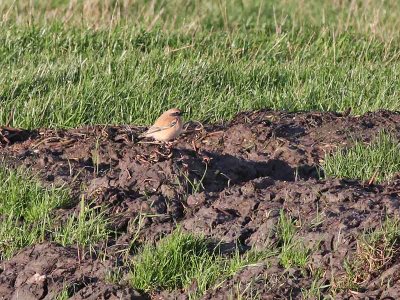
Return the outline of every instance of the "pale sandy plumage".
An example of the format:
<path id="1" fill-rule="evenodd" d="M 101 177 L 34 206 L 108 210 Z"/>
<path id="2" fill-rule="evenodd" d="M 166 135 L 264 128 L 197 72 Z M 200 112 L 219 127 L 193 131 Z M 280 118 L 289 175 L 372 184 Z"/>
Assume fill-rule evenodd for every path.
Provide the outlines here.
<path id="1" fill-rule="evenodd" d="M 147 131 L 140 136 L 143 137 L 150 137 L 158 141 L 166 142 L 175 139 L 182 131 L 183 126 L 183 122 L 181 117 L 183 113 L 182 111 L 176 108 L 172 108 L 163 113 Z"/>

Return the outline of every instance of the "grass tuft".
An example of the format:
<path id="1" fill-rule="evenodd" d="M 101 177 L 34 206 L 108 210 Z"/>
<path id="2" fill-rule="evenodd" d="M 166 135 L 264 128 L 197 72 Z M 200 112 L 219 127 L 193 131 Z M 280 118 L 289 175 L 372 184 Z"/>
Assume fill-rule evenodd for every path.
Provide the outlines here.
<path id="1" fill-rule="evenodd" d="M 382 272 L 390 266 L 397 252 L 400 239 L 400 219 L 397 217 L 386 217 L 382 224 L 377 228 L 372 231 L 367 231 L 358 238 L 356 255 L 355 259 L 347 260 L 345 264 L 345 269 L 347 273 L 347 286 L 357 289 L 360 285 L 369 280 L 376 274 L 382 274 Z"/>
<path id="2" fill-rule="evenodd" d="M 398 140 L 388 133 L 382 132 L 371 143 L 367 144 L 359 142 L 355 142 L 355 145 L 347 149 L 341 150 L 331 155 L 326 155 L 323 165 L 326 177 L 334 177 L 376 181 L 377 182 L 389 181 L 392 176 L 400 171 L 400 145 Z"/>
<path id="3" fill-rule="evenodd" d="M 164 289 L 171 290 L 184 288 L 192 298 L 197 298 L 204 294 L 206 290 L 215 284 L 222 285 L 224 280 L 246 266 L 250 266 L 266 259 L 276 253 L 268 249 L 261 251 L 251 250 L 241 256 L 237 251 L 232 257 L 222 255 L 212 248 L 208 240 L 205 238 L 182 232 L 179 228 L 170 235 L 161 240 L 156 246 L 147 244 L 133 261 L 131 271 L 131 284 L 134 288 L 146 291 L 157 289 Z"/>
<path id="4" fill-rule="evenodd" d="M 171 290 L 184 287 L 188 287 L 194 280 L 201 278 L 207 278 L 210 283 L 218 271 L 219 266 L 217 257 L 209 248 L 209 243 L 206 239 L 189 234 L 182 233 L 179 229 L 159 242 L 157 246 L 145 245 L 143 249 L 133 263 L 131 280 L 133 287 L 146 291 L 159 288 Z"/>
<path id="5" fill-rule="evenodd" d="M 66 300 L 70 299 L 70 296 L 68 292 L 68 288 L 66 287 L 64 287 L 62 291 L 58 294 L 57 295 L 55 299 L 56 300 Z"/>
<path id="6" fill-rule="evenodd" d="M 80 247 L 89 247 L 90 250 L 94 244 L 102 240 L 106 240 L 111 232 L 108 228 L 108 221 L 104 216 L 104 212 L 98 212 L 100 208 L 98 207 L 89 208 L 85 201 L 85 199 L 82 195 L 79 213 L 75 213 L 67 219 L 67 221 L 54 230 L 53 239 L 64 246 L 69 245 L 77 245 Z"/>
<path id="7" fill-rule="evenodd" d="M 64 245 L 77 245 L 81 247 L 90 247 L 97 242 L 104 240 L 109 236 L 110 232 L 107 228 L 108 223 L 102 212 L 98 213 L 98 208 L 90 208 L 85 205 L 83 197 L 82 199 L 79 214 L 75 214 L 68 218 L 66 222 L 59 227 L 55 227 L 54 216 L 52 216 L 53 210 L 66 204 L 70 201 L 68 190 L 54 187 L 44 188 L 34 176 L 29 176 L 21 169 L 13 170 L 2 167 L 0 170 L 0 259 L 6 259 L 11 257 L 15 252 L 23 247 L 44 241 L 46 239 L 53 240 Z"/>
<path id="8" fill-rule="evenodd" d="M 277 231 L 279 238 L 280 236 L 281 244 L 280 262 L 284 268 L 288 268 L 295 267 L 305 268 L 307 264 L 310 252 L 310 250 L 304 245 L 302 241 L 296 238 L 296 228 L 294 223 L 292 219 L 288 216 L 281 209 L 278 225 Z"/>
<path id="9" fill-rule="evenodd" d="M 52 222 L 50 217 L 53 209 L 69 202 L 68 192 L 60 188 L 45 188 L 40 185 L 38 180 L 31 176 L 27 176 L 23 169 L 11 170 L 1 165 L 0 174 L 0 259 L 10 258 L 15 252 L 21 248 L 44 240 L 46 234 L 50 229 Z"/>

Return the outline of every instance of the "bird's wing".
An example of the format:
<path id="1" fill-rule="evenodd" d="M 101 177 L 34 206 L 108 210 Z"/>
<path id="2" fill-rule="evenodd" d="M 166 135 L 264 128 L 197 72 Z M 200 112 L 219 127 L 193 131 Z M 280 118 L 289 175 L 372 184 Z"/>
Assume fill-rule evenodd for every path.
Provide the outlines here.
<path id="1" fill-rule="evenodd" d="M 143 136 L 147 136 L 154 133 L 168 129 L 174 127 L 176 123 L 176 121 L 173 122 L 172 122 L 167 126 L 151 126 L 143 135 Z"/>

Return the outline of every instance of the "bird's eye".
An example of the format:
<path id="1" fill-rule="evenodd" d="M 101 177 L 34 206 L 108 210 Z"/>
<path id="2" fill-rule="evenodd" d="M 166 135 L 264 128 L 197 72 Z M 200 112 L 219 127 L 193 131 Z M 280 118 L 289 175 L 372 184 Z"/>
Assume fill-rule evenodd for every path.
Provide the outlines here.
<path id="1" fill-rule="evenodd" d="M 177 121 L 178 120 L 174 120 L 171 124 L 172 127 L 176 125 Z"/>

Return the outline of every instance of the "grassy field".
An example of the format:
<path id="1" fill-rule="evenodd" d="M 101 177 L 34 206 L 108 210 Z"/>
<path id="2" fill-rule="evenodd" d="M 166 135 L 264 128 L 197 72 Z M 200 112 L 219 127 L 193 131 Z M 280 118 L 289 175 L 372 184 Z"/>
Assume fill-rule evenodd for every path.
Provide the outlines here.
<path id="1" fill-rule="evenodd" d="M 282 0 L 265 1 L 257 0 L 154 1 L 136 0 L 73 0 L 31 1 L 2 0 L 0 6 L 0 125 L 28 128 L 49 127 L 71 128 L 87 124 L 149 124 L 166 108 L 178 106 L 187 112 L 187 119 L 214 122 L 231 119 L 238 111 L 265 108 L 293 111 L 311 110 L 342 111 L 351 108 L 352 115 L 380 109 L 400 110 L 400 1 Z M 279 237 L 279 246 L 267 247 L 261 251 L 251 250 L 245 255 L 222 256 L 217 250 L 211 253 L 208 239 L 177 231 L 162 240 L 157 246 L 144 244 L 134 257 L 127 258 L 126 265 L 136 265 L 129 272 L 129 284 L 142 290 L 188 288 L 195 277 L 198 286 L 193 299 L 245 266 L 276 256 L 283 267 L 306 269 L 311 251 L 297 235 L 295 222 L 281 210 L 276 230 Z M 67 189 L 56 187 L 42 187 L 36 178 L 17 170 L 0 169 L 0 260 L 11 258 L 20 248 L 48 239 L 62 244 L 89 248 L 113 235 L 100 208 L 85 204 L 91 199 L 81 199 L 78 212 L 69 215 L 62 225 L 51 213 L 70 201 Z M 399 143 L 394 137 L 383 133 L 368 145 L 357 143 L 351 148 L 326 157 L 322 167 L 328 177 L 343 177 L 383 183 L 400 170 Z M 377 255 L 373 249 L 378 241 L 385 240 L 383 252 L 388 260 L 393 258 L 400 225 L 398 219 L 384 222 L 379 230 L 365 233 L 358 242 L 360 258 L 347 266 L 349 282 L 356 283 L 365 280 L 356 274 L 371 271 L 365 269 L 368 264 L 378 270 L 383 269 L 383 263 L 372 265 Z M 118 270 L 111 272 L 108 281 L 118 283 L 120 279 Z M 316 285 L 314 290 L 304 291 L 309 297 L 317 297 L 321 288 Z M 59 299 L 68 299 L 66 291 Z M 315 271 L 316 283 L 320 275 Z"/>
<path id="2" fill-rule="evenodd" d="M 399 12 L 399 1 L 296 1 L 292 0 L 268 1 L 245 0 L 241 1 L 135 1 L 131 0 L 117 1 L 55 1 L 19 1 L 5 0 L 0 3 L 1 22 L 0 29 L 0 123 L 29 128 L 42 127 L 73 127 L 83 124 L 148 124 L 167 107 L 178 106 L 188 111 L 188 118 L 204 121 L 215 121 L 232 117 L 236 112 L 248 109 L 267 108 L 291 110 L 323 110 L 342 111 L 351 106 L 354 114 L 383 108 L 396 110 L 400 109 L 399 94 L 400 79 Z"/>

